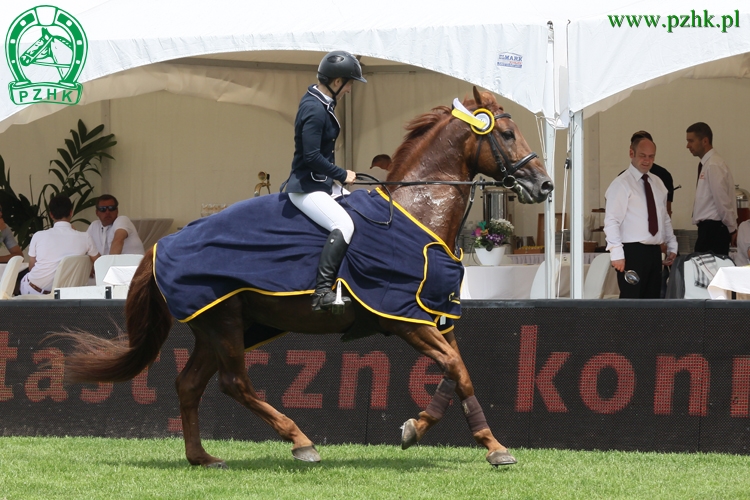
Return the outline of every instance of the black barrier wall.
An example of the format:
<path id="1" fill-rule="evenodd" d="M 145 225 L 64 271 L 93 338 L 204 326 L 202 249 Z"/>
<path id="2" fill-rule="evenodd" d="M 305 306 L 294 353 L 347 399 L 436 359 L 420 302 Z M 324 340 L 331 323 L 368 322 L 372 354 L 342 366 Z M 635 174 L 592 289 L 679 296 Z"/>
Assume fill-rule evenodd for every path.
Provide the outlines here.
<path id="1" fill-rule="evenodd" d="M 750 441 L 750 303 L 734 301 L 557 301 L 505 302 L 464 301 L 463 318 L 457 322 L 456 336 L 488 421 L 497 438 L 506 446 L 669 451 L 714 451 L 747 454 Z M 181 429 L 174 379 L 185 364 L 193 345 L 193 336 L 185 325 L 176 323 L 154 366 L 126 384 L 62 385 L 62 361 L 69 345 L 44 339 L 51 332 L 80 328 L 102 336 L 114 336 L 123 324 L 123 301 L 8 301 L 0 304 L 0 426 L 4 435 L 155 437 L 180 435 Z M 317 443 L 400 443 L 400 425 L 426 407 L 441 376 L 435 364 L 397 339 L 377 336 L 342 344 L 336 335 L 312 336 L 290 334 L 245 355 L 249 375 L 260 396 L 293 419 Z M 259 418 L 219 391 L 214 377 L 201 403 L 201 433 L 204 438 L 254 440 L 279 439 Z M 422 442 L 426 444 L 474 445 L 461 410 L 455 403 Z"/>

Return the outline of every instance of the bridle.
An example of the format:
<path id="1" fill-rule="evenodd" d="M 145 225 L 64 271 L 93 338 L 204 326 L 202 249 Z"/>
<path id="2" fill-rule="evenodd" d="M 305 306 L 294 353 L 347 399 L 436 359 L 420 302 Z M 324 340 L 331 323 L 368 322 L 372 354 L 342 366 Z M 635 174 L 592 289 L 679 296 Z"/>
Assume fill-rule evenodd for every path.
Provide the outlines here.
<path id="1" fill-rule="evenodd" d="M 374 177 L 367 174 L 357 173 L 357 179 L 368 178 L 374 182 L 354 181 L 359 185 L 381 185 L 387 194 L 390 206 L 389 220 L 384 222 L 370 219 L 353 207 L 349 207 L 368 221 L 380 225 L 390 225 L 393 218 L 393 201 L 391 193 L 387 186 L 392 185 L 401 186 L 428 185 L 471 185 L 469 199 L 460 225 L 456 234 L 454 245 L 454 254 L 458 256 L 460 248 L 459 241 L 461 233 L 473 204 L 477 186 L 502 186 L 508 189 L 515 187 L 517 180 L 514 174 L 529 163 L 533 159 L 539 157 L 533 151 L 513 164 L 498 142 L 494 134 L 491 134 L 498 119 L 511 119 L 510 113 L 502 113 L 495 115 L 485 108 L 480 108 L 471 113 L 456 100 L 451 115 L 469 124 L 472 130 L 478 137 L 474 163 L 477 168 L 482 146 L 485 136 L 489 136 L 489 142 L 491 151 L 496 164 L 503 176 L 501 181 L 379 181 Z"/>
<path id="2" fill-rule="evenodd" d="M 510 113 L 501 113 L 497 115 L 492 115 L 487 109 L 481 108 L 475 111 L 473 115 L 476 119 L 484 124 L 484 128 L 480 128 L 475 125 L 476 124 L 463 119 L 465 115 L 458 116 L 458 112 L 453 115 L 470 124 L 473 132 L 478 135 L 477 146 L 474 163 L 477 168 L 482 145 L 485 137 L 489 136 L 489 142 L 492 154 L 496 164 L 503 177 L 501 181 L 502 185 L 509 189 L 513 188 L 516 184 L 517 180 L 514 174 L 539 155 L 533 152 L 531 152 L 523 158 L 512 164 L 506 153 L 500 146 L 495 135 L 490 133 L 494 128 L 497 120 L 504 119 L 511 119 Z"/>

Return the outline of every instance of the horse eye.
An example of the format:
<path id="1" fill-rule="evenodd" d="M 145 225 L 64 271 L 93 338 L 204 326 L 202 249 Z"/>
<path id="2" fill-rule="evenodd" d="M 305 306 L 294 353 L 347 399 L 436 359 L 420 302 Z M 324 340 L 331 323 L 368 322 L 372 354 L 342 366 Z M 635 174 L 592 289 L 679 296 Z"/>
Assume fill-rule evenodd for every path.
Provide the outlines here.
<path id="1" fill-rule="evenodd" d="M 513 140 L 515 139 L 515 135 L 513 131 L 511 130 L 505 130 L 507 131 L 502 131 L 501 134 L 505 140 Z"/>

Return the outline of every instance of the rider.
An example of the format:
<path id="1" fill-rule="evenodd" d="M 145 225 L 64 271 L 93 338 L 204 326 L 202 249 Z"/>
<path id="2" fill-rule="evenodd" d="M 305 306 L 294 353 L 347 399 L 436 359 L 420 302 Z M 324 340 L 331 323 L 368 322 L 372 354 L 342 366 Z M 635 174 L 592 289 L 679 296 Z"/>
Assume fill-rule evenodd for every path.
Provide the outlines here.
<path id="1" fill-rule="evenodd" d="M 334 163 L 334 146 L 341 127 L 333 111 L 339 97 L 349 93 L 354 79 L 365 83 L 359 61 L 351 54 L 345 51 L 334 51 L 327 54 L 319 64 L 317 76 L 319 84 L 310 86 L 301 100 L 295 122 L 295 149 L 290 176 L 285 184 L 291 202 L 317 224 L 330 231 L 322 252 L 318 266 L 315 291 L 312 296 L 312 307 L 315 312 L 330 309 L 336 298 L 332 287 L 354 231 L 353 222 L 345 210 L 332 198 L 333 180 L 348 184 L 355 180 L 356 172 L 338 167 Z"/>

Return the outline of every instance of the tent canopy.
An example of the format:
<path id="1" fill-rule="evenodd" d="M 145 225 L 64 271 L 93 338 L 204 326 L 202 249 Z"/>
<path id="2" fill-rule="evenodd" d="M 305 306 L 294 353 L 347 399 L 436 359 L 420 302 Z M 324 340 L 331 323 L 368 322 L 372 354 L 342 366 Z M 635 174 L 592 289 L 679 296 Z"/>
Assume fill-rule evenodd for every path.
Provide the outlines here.
<path id="1" fill-rule="evenodd" d="M 160 62 L 221 53 L 223 58 L 249 62 L 317 65 L 322 52 L 343 49 L 362 56 L 365 67 L 397 63 L 426 69 L 467 81 L 506 97 L 535 113 L 554 114 L 554 110 L 543 110 L 549 14 L 540 15 L 538 10 L 488 3 L 476 8 L 460 7 L 453 1 L 407 2 L 392 0 L 373 2 L 325 0 L 313 4 L 299 0 L 280 0 L 273 2 L 243 2 L 228 0 L 186 3 L 174 0 L 147 1 L 143 0 L 61 0 L 54 5 L 67 11 L 79 21 L 88 38 L 88 56 L 78 82 L 85 84 L 81 104 L 107 98 L 108 91 L 97 88 L 97 80 Z M 26 123 L 57 110 L 59 106 L 44 104 L 19 106 L 0 98 L 0 133 L 13 123 Z M 0 12 L 0 25 L 9 27 L 17 16 L 38 4 L 38 0 L 22 0 Z M 130 96 L 141 93 L 139 75 L 136 71 L 119 89 L 128 88 Z M 0 78 L 5 86 L 13 79 L 6 64 L 0 67 Z M 34 42 L 34 38 L 21 41 L 22 52 Z"/>

